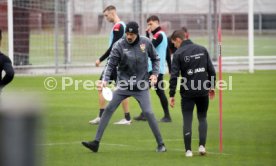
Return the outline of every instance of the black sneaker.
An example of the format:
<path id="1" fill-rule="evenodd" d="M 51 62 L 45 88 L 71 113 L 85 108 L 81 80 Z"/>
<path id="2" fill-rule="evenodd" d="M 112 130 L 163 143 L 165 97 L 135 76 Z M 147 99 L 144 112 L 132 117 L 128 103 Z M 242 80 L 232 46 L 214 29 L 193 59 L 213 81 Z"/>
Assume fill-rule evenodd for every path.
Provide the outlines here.
<path id="1" fill-rule="evenodd" d="M 157 152 L 166 152 L 167 151 L 165 145 L 163 144 L 161 144 L 157 146 L 156 151 Z"/>
<path id="2" fill-rule="evenodd" d="M 134 120 L 139 121 L 146 121 L 146 119 L 143 114 L 138 115 L 140 116 L 134 117 Z"/>
<path id="3" fill-rule="evenodd" d="M 172 121 L 170 116 L 164 116 L 161 120 L 160 118 L 160 122 L 165 122 L 165 123 L 169 122 L 173 122 Z"/>
<path id="4" fill-rule="evenodd" d="M 82 145 L 94 152 L 98 152 L 99 144 L 99 142 L 97 141 L 92 141 L 88 142 L 82 142 Z"/>

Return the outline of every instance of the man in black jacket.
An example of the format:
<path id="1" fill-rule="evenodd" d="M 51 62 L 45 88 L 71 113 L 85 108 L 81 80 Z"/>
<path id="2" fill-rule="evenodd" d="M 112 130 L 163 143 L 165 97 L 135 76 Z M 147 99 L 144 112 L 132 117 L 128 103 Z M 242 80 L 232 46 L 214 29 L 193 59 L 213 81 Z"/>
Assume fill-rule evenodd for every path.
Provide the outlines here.
<path id="1" fill-rule="evenodd" d="M 108 63 L 105 72 L 103 76 L 103 81 L 100 87 L 105 87 L 107 83 L 110 79 L 112 72 L 118 68 L 117 83 L 117 90 L 114 92 L 112 100 L 110 101 L 103 114 L 98 127 L 96 136 L 94 141 L 88 142 L 82 142 L 83 145 L 94 152 L 98 151 L 100 141 L 102 137 L 104 131 L 113 113 L 121 102 L 128 97 L 132 96 L 138 101 L 144 115 L 147 119 L 150 127 L 155 137 L 156 141 L 158 145 L 156 151 L 159 152 L 165 152 L 166 149 L 161 136 L 156 119 L 155 118 L 151 106 L 149 92 L 149 82 L 154 85 L 157 81 L 157 77 L 159 73 L 159 59 L 153 45 L 150 40 L 145 37 L 140 37 L 138 33 L 138 24 L 135 22 L 129 22 L 126 27 L 126 36 L 115 43 L 112 49 Z M 148 58 L 150 58 L 152 62 L 152 74 L 153 75 L 149 76 L 148 71 Z"/>
<path id="2" fill-rule="evenodd" d="M 1 52 L 0 53 L 0 94 L 2 90 L 2 89 L 13 80 L 14 76 L 14 70 L 12 66 L 11 60 L 5 55 Z M 0 45 L 1 47 L 2 36 L 2 32 L 0 28 Z M 5 73 L 5 75 L 2 79 L 2 73 L 3 69 Z"/>
<path id="3" fill-rule="evenodd" d="M 180 89 L 182 113 L 184 121 L 183 131 L 184 141 L 186 152 L 186 156 L 189 157 L 193 156 L 191 148 L 192 125 L 193 111 L 195 104 L 197 108 L 197 115 L 199 123 L 199 152 L 202 156 L 206 153 L 205 146 L 206 142 L 207 128 L 207 120 L 206 120 L 209 101 L 209 93 L 211 100 L 214 96 L 214 89 L 216 73 L 207 51 L 204 47 L 194 44 L 188 37 L 188 31 L 182 29 L 174 32 L 171 37 L 171 40 L 177 49 L 173 56 L 172 68 L 171 72 L 170 85 L 170 104 L 173 108 L 175 104 L 175 100 L 174 98 L 177 85 L 177 79 L 181 71 L 181 78 L 182 76 Z"/>

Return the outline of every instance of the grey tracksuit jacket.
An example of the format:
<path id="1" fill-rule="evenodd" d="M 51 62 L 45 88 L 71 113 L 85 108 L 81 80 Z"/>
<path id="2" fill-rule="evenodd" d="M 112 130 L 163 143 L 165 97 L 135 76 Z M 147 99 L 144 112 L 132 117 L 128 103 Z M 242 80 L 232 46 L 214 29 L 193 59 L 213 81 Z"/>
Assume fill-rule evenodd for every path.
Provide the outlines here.
<path id="1" fill-rule="evenodd" d="M 148 70 L 148 58 L 151 58 L 153 68 L 152 72 L 155 76 L 159 74 L 159 58 L 156 52 L 154 47 L 149 39 L 145 37 L 141 37 L 138 35 L 137 39 L 131 44 L 128 43 L 125 36 L 115 43 L 112 49 L 104 74 L 104 81 L 109 81 L 112 71 L 118 69 L 117 76 L 117 85 L 118 87 L 118 82 L 122 81 L 127 82 L 119 85 L 121 88 L 134 87 L 134 90 L 137 89 L 137 85 L 141 80 L 145 83 L 140 85 L 140 87 L 148 86 L 149 77 Z M 131 79 L 135 79 L 135 81 L 130 82 Z"/>

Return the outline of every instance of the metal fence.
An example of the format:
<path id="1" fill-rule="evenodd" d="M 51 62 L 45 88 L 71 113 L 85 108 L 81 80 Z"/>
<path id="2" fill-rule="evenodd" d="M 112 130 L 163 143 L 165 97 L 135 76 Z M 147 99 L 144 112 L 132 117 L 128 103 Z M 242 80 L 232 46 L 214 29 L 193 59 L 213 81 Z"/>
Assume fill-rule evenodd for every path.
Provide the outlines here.
<path id="1" fill-rule="evenodd" d="M 191 39 L 195 42 L 205 46 L 209 51 L 214 60 L 216 60 L 217 54 L 217 34 L 216 29 L 219 16 L 217 10 L 221 9 L 221 19 L 223 35 L 223 56 L 228 64 L 240 64 L 241 59 L 246 59 L 248 54 L 248 15 L 247 11 L 248 5 L 247 1 L 207 0 L 194 0 L 193 2 L 186 0 L 173 0 L 169 2 L 164 0 L 157 1 L 143 0 L 64 0 L 13 0 L 13 59 L 15 67 L 19 69 L 47 68 L 54 69 L 57 73 L 59 69 L 68 69 L 74 67 L 94 66 L 95 61 L 108 47 L 108 38 L 112 25 L 105 20 L 102 13 L 103 8 L 111 4 L 116 6 L 120 18 L 126 22 L 133 20 L 137 21 L 140 26 L 140 31 L 143 35 L 146 28 L 146 20 L 148 16 L 154 14 L 158 15 L 161 21 L 161 26 L 168 36 L 175 30 L 185 26 L 189 28 Z M 272 0 L 256 0 L 254 4 L 255 52 L 256 60 L 264 58 L 264 62 L 274 58 L 276 47 L 274 46 L 276 39 L 276 11 L 273 7 L 276 3 Z M 9 55 L 8 46 L 8 17 L 9 13 L 8 8 L 8 0 L 0 0 L 0 27 L 4 32 L 4 36 L 1 49 L 5 54 Z"/>

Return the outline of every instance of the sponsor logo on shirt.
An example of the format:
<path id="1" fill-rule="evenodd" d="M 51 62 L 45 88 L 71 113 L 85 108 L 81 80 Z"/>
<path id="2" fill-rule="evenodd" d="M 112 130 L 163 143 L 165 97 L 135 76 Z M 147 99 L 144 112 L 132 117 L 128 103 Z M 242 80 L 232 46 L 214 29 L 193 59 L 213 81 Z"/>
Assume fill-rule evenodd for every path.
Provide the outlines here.
<path id="1" fill-rule="evenodd" d="M 188 69 L 187 72 L 188 75 L 193 75 L 193 69 Z"/>
<path id="2" fill-rule="evenodd" d="M 123 53 L 126 53 L 130 51 L 127 49 L 123 49 Z"/>
<path id="3" fill-rule="evenodd" d="M 198 68 L 194 70 L 194 74 L 195 73 L 205 72 L 205 68 L 203 66 L 202 68 Z"/>
<path id="4" fill-rule="evenodd" d="M 192 58 L 199 59 L 200 59 L 201 56 L 204 56 L 204 53 L 199 53 L 197 54 L 189 56 Z"/>
<path id="5" fill-rule="evenodd" d="M 185 55 L 184 60 L 186 63 L 190 62 L 190 56 L 186 56 Z"/>
<path id="6" fill-rule="evenodd" d="M 198 73 L 205 72 L 205 68 L 203 67 L 201 68 L 197 68 L 193 70 L 194 69 L 188 69 L 187 72 L 188 75 L 192 75 Z"/>

